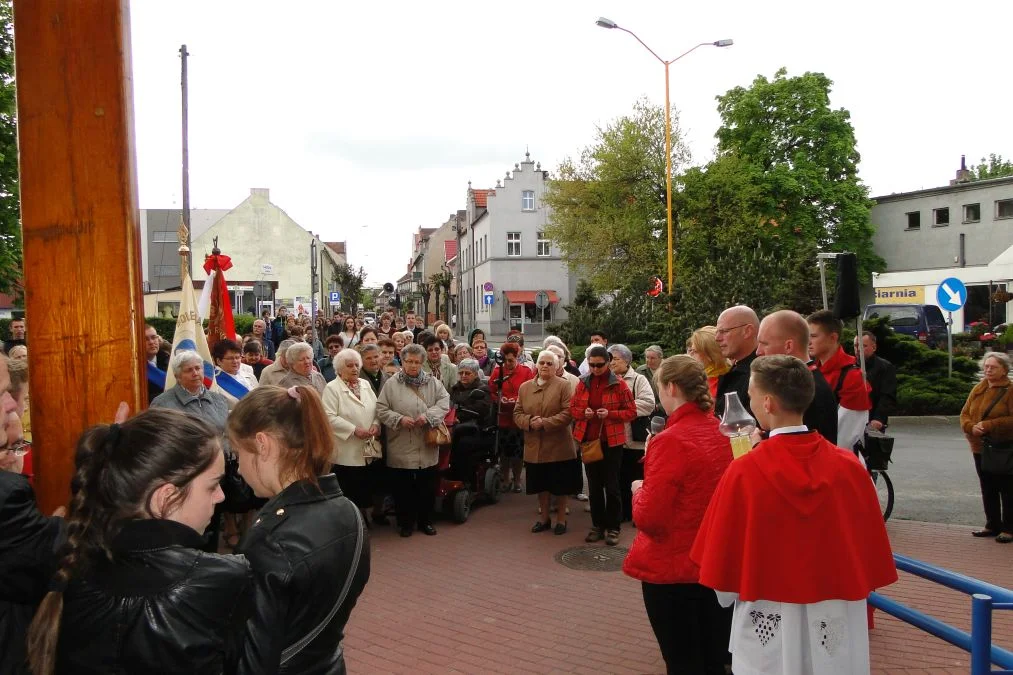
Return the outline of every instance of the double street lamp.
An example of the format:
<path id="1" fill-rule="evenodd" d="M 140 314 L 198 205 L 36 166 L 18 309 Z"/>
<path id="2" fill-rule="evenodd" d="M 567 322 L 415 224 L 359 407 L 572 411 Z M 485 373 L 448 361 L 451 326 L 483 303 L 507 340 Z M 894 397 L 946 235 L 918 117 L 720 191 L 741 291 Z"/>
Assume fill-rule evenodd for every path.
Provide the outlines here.
<path id="1" fill-rule="evenodd" d="M 602 16 L 595 22 L 598 26 L 608 29 L 618 29 L 631 35 L 659 61 L 665 66 L 665 130 L 666 152 L 666 206 L 667 228 L 667 254 L 668 292 L 673 293 L 673 240 L 672 207 L 671 124 L 670 109 L 669 66 L 699 48 L 704 46 L 727 47 L 733 44 L 733 39 L 725 39 L 697 44 L 674 59 L 668 60 L 663 59 L 633 32 L 620 26 L 615 22 Z"/>

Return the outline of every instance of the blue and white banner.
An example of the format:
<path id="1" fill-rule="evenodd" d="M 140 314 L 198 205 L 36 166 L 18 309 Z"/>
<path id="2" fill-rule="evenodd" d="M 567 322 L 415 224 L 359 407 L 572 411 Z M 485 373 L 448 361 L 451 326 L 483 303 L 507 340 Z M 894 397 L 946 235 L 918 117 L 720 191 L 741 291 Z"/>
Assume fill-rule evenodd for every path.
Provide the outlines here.
<path id="1" fill-rule="evenodd" d="M 179 313 L 172 345 L 172 355 L 181 350 L 188 350 L 197 352 L 204 361 L 204 386 L 210 389 L 215 381 L 215 370 L 205 334 L 198 313 L 192 282 L 189 275 L 184 274 L 183 278 Z M 176 384 L 174 374 L 171 367 L 166 375 L 165 390 L 171 389 Z"/>

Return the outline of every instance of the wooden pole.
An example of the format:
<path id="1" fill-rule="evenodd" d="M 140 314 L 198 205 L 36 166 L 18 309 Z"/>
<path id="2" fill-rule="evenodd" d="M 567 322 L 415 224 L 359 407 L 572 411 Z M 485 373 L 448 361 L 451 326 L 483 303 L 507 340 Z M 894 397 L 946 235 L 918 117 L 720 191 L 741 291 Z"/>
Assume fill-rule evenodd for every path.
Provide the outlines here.
<path id="1" fill-rule="evenodd" d="M 134 413 L 146 402 L 143 364 L 141 274 L 133 126 L 129 0 L 16 0 L 14 7 L 15 47 L 26 313 L 31 323 L 30 378 L 36 484 L 40 506 L 46 513 L 68 501 L 75 445 L 81 432 L 97 422 L 111 422 L 119 401 L 126 401 Z"/>

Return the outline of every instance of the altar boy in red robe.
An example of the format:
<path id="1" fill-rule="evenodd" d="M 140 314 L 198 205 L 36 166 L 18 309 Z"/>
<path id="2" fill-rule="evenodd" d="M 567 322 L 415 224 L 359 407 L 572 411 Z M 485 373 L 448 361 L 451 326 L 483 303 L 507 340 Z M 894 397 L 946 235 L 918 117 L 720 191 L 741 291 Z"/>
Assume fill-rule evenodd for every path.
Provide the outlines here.
<path id="1" fill-rule="evenodd" d="M 842 450 L 802 424 L 803 415 L 814 395 L 813 377 L 802 360 L 787 355 L 759 357 L 752 363 L 749 390 L 751 408 L 761 427 L 770 429 L 770 437 L 730 465 L 716 489 L 689 557 L 700 566 L 700 584 L 715 590 L 724 606 L 735 604 L 730 645 L 735 675 L 784 674 L 850 675 L 870 672 L 866 598 L 870 592 L 897 581 L 896 571 L 876 492 L 866 470 L 852 453 Z"/>

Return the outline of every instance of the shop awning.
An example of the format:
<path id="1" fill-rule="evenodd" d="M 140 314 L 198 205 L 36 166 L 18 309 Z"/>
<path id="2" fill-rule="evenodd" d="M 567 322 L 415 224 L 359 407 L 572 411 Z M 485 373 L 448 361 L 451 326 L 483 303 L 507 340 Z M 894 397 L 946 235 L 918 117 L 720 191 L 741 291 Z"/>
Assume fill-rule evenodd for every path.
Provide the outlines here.
<path id="1" fill-rule="evenodd" d="M 534 290 L 529 291 L 505 291 L 507 301 L 512 304 L 534 304 L 536 294 L 540 291 Z M 550 304 L 554 304 L 560 302 L 556 291 L 549 290 L 545 292 L 548 294 Z"/>

